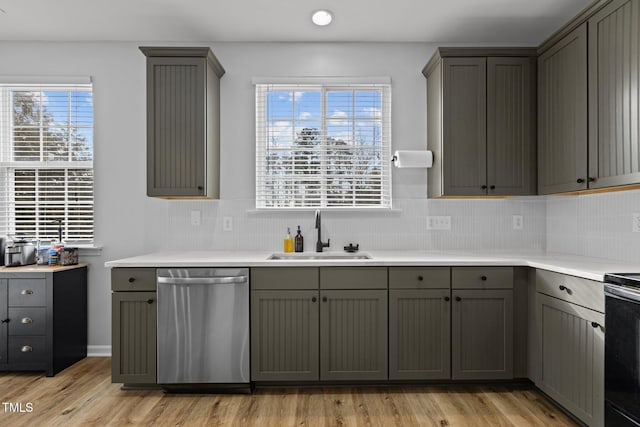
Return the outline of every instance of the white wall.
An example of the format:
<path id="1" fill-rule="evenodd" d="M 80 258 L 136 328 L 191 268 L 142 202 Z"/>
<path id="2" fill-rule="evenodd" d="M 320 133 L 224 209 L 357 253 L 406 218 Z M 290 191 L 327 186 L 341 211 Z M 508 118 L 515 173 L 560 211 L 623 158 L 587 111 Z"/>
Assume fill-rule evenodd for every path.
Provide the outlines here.
<path id="1" fill-rule="evenodd" d="M 221 128 L 221 201 L 167 201 L 147 198 L 145 186 L 145 60 L 136 43 L 0 43 L 0 75 L 90 75 L 94 81 L 95 135 L 95 207 L 96 241 L 104 246 L 103 254 L 81 259 L 90 263 L 89 290 L 89 343 L 93 352 L 110 346 L 110 293 L 109 272 L 102 266 L 106 261 L 163 249 L 245 249 L 280 250 L 286 228 L 301 225 L 308 249 L 314 242 L 313 213 L 252 213 L 254 190 L 254 98 L 251 77 L 322 75 L 391 76 L 393 91 L 393 149 L 423 149 L 426 145 L 426 105 L 425 80 L 420 71 L 435 49 L 428 44 L 340 43 L 293 44 L 259 43 L 216 43 L 211 45 L 227 72 L 221 82 L 222 123 Z M 546 202 L 544 198 L 522 198 L 498 200 L 426 200 L 426 170 L 393 170 L 394 206 L 400 209 L 391 213 L 348 213 L 328 212 L 323 215 L 323 236 L 331 238 L 333 250 L 350 242 L 359 243 L 363 249 L 544 249 L 547 236 Z M 426 231 L 426 215 L 452 215 L 452 231 Z M 515 232 L 511 226 L 512 214 L 524 215 L 525 230 Z M 193 208 L 202 211 L 202 226 L 190 226 L 190 212 Z M 233 217 L 233 232 L 222 232 L 223 216 Z"/>

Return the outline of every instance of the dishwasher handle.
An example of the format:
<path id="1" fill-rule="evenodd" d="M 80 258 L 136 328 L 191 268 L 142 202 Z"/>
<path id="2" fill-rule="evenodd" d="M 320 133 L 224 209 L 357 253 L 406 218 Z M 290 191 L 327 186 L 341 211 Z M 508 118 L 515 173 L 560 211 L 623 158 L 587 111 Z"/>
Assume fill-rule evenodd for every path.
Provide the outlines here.
<path id="1" fill-rule="evenodd" d="M 232 276 L 230 277 L 198 277 L 194 278 L 172 277 L 157 277 L 157 283 L 162 284 L 182 284 L 205 285 L 248 283 L 248 276 Z"/>

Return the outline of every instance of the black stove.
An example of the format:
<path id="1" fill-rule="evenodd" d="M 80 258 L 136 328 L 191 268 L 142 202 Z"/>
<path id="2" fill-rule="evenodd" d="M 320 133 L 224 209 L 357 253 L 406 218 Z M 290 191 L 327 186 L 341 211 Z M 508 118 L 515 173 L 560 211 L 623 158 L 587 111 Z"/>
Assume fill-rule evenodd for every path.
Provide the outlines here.
<path id="1" fill-rule="evenodd" d="M 640 273 L 613 273 L 604 275 L 605 283 L 605 376 L 605 425 L 613 427 L 640 427 Z"/>

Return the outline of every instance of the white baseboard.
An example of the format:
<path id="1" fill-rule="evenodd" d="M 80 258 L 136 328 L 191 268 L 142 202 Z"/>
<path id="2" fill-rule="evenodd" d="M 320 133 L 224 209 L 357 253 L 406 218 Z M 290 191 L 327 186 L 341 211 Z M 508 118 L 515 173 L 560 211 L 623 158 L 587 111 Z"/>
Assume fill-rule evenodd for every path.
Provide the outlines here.
<path id="1" fill-rule="evenodd" d="M 88 345 L 87 348 L 87 357 L 111 357 L 111 346 L 109 345 Z"/>

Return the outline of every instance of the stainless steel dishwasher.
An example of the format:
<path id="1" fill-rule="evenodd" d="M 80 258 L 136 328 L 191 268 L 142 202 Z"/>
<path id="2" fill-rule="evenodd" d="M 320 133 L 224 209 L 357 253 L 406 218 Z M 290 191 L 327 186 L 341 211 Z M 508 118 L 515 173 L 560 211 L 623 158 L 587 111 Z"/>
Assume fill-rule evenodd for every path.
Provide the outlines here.
<path id="1" fill-rule="evenodd" d="M 193 268 L 189 269 L 157 269 L 157 355 L 158 366 L 157 383 L 169 390 L 177 391 L 204 388 L 250 387 L 249 357 L 249 272 L 247 268 Z"/>

